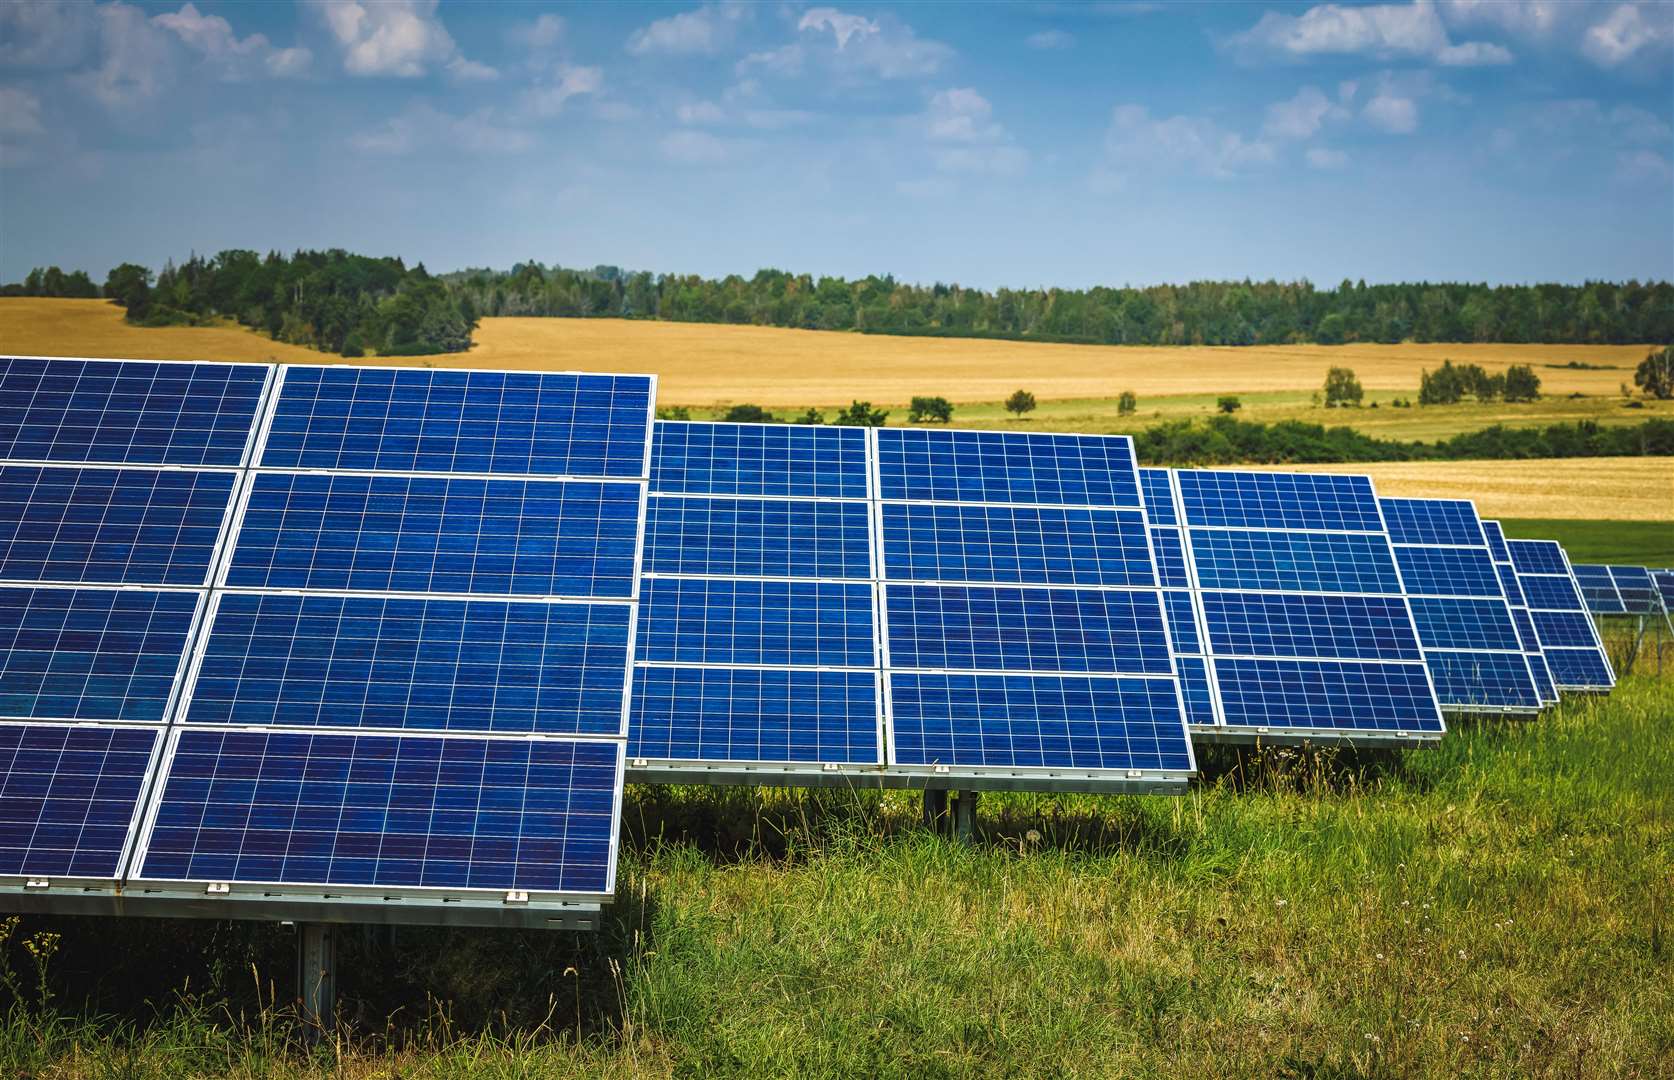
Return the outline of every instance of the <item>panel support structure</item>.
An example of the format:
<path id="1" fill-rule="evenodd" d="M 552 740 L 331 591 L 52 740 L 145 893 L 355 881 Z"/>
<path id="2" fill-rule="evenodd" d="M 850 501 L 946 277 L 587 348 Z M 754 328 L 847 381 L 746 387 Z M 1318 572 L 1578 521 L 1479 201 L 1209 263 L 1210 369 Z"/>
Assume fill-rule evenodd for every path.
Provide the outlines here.
<path id="1" fill-rule="evenodd" d="M 335 1026 L 336 979 L 337 975 L 336 951 L 338 928 L 328 923 L 304 922 L 297 924 L 297 981 L 300 1010 L 303 1018 L 311 1027 L 311 1038 L 316 1039 Z"/>

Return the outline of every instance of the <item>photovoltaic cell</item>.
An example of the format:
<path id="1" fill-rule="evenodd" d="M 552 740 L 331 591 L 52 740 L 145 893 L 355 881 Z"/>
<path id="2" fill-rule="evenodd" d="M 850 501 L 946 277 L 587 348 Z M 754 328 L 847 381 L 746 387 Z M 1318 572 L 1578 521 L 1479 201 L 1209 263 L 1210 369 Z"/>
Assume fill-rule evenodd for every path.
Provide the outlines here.
<path id="1" fill-rule="evenodd" d="M 246 365 L 18 358 L 0 358 L 0 458 L 22 461 L 239 466 L 245 459 L 269 370 L 268 365 Z"/>
<path id="2" fill-rule="evenodd" d="M 283 468 L 547 475 L 630 478 L 645 476 L 652 379 L 642 376 L 325 366 L 286 366 L 261 457 L 262 467 Z"/>
<path id="3" fill-rule="evenodd" d="M 1400 595 L 1402 591 L 1389 544 L 1384 537 L 1375 535 L 1248 531 L 1193 528 L 1188 531 L 1199 586 L 1204 589 L 1241 590 L 1264 589 L 1289 591 L 1378 593 Z"/>
<path id="4" fill-rule="evenodd" d="M 1392 544 L 1403 544 L 1480 547 L 1486 543 L 1473 503 L 1466 500 L 1379 498 Z"/>
<path id="5" fill-rule="evenodd" d="M 1515 572 L 1508 562 L 1502 563 L 1496 562 L 1495 568 L 1500 580 L 1501 589 L 1508 603 L 1514 607 L 1525 606 L 1525 600 Z"/>
<path id="6" fill-rule="evenodd" d="M 1608 567 L 1594 564 L 1576 564 L 1573 568 L 1573 576 L 1587 610 L 1600 614 L 1622 614 L 1627 608 Z"/>
<path id="7" fill-rule="evenodd" d="M 1661 598 L 1663 609 L 1667 611 L 1674 611 L 1674 571 L 1666 570 L 1658 570 L 1652 572 L 1651 576 Z"/>
<path id="8" fill-rule="evenodd" d="M 628 747 L 630 757 L 700 761 L 875 763 L 881 761 L 876 672 L 642 666 L 636 669 Z"/>
<path id="9" fill-rule="evenodd" d="M 1179 525 L 1168 469 L 1142 467 L 1139 471 L 1144 504 L 1151 525 Z"/>
<path id="10" fill-rule="evenodd" d="M 0 875 L 110 879 L 116 876 L 160 731 L 154 728 L 106 728 L 78 725 L 16 724 L 0 724 Z"/>
<path id="11" fill-rule="evenodd" d="M 1187 723 L 1193 726 L 1212 727 L 1217 724 L 1213 699 L 1214 695 L 1208 679 L 1207 660 L 1197 656 L 1177 656 L 1175 662 L 1182 689 L 1182 695 Z"/>
<path id="12" fill-rule="evenodd" d="M 1556 542 L 1543 540 L 1519 540 L 1507 541 L 1512 562 L 1519 575 L 1536 574 L 1570 575 L 1570 569 L 1560 546 Z"/>
<path id="13" fill-rule="evenodd" d="M 1214 667 L 1228 726 L 1377 731 L 1394 730 L 1441 732 L 1443 723 L 1423 665 L 1355 662 L 1326 662 L 1302 660 L 1215 658 Z"/>
<path id="14" fill-rule="evenodd" d="M 631 612 L 627 605 L 222 593 L 185 716 L 186 722 L 517 734 L 621 736 Z"/>
<path id="15" fill-rule="evenodd" d="M 1481 707 L 1487 709 L 1514 707 L 1536 709 L 1542 702 L 1525 657 L 1519 652 L 1466 652 L 1428 651 L 1425 657 L 1439 700 L 1453 708 Z"/>
<path id="16" fill-rule="evenodd" d="M 650 489 L 656 493 L 863 499 L 868 498 L 866 434 L 862 428 L 772 424 L 747 424 L 656 421 Z"/>
<path id="17" fill-rule="evenodd" d="M 871 522 L 865 502 L 653 496 L 648 502 L 643 571 L 647 573 L 768 577 L 871 578 Z"/>
<path id="18" fill-rule="evenodd" d="M 1173 653 L 1195 655 L 1203 653 L 1196 623 L 1196 616 L 1189 592 L 1181 590 L 1170 590 L 1163 593 L 1165 609 L 1169 624 Z"/>
<path id="19" fill-rule="evenodd" d="M 1542 649 L 1555 684 L 1560 687 L 1607 687 L 1613 685 L 1614 677 L 1598 648 L 1556 648 Z"/>
<path id="20" fill-rule="evenodd" d="M 1176 528 L 1151 528 L 1158 583 L 1167 588 L 1189 588 L 1190 583 L 1180 531 Z"/>
<path id="21" fill-rule="evenodd" d="M 1540 631 L 1541 651 L 1555 688 L 1578 690 L 1608 689 L 1614 682 L 1614 677 L 1580 595 L 1574 584 L 1562 549 L 1555 541 L 1509 540 L 1507 546 L 1531 615 Z M 1546 636 L 1556 627 L 1540 628 L 1538 622 L 1554 611 L 1574 616 L 1561 622 L 1572 635 L 1584 626 L 1589 640 L 1585 646 L 1548 646 Z"/>
<path id="22" fill-rule="evenodd" d="M 1298 529 L 1383 533 L 1384 527 L 1369 480 L 1363 476 L 1198 470 L 1178 471 L 1184 523 L 1188 525 L 1247 528 Z"/>
<path id="23" fill-rule="evenodd" d="M 1503 530 L 1498 521 L 1482 521 L 1481 526 L 1489 548 L 1492 559 L 1498 564 L 1511 564 L 1511 559 L 1509 549 L 1506 544 Z"/>
<path id="24" fill-rule="evenodd" d="M 234 731 L 181 729 L 139 872 L 140 879 L 420 888 L 526 890 L 534 892 L 607 893 L 611 890 L 616 784 L 622 746 L 616 742 Z"/>
<path id="25" fill-rule="evenodd" d="M 1409 660 L 1422 659 L 1406 605 L 1399 597 L 1262 594 L 1204 591 L 1202 598 L 1211 654 L 1219 656 L 1269 656 L 1286 657 Z"/>
<path id="26" fill-rule="evenodd" d="M 1537 652 L 1533 653 L 1525 651 L 1525 658 L 1529 665 L 1531 675 L 1537 692 L 1543 702 L 1554 702 L 1558 700 L 1558 693 L 1551 676 L 1543 654 Z"/>
<path id="27" fill-rule="evenodd" d="M 1498 575 L 1485 548 L 1414 547 L 1397 545 L 1395 554 L 1407 595 L 1502 597 Z"/>
<path id="28" fill-rule="evenodd" d="M 185 591 L 170 592 L 32 587 L 0 587 L 0 718 L 164 723 L 192 630 L 199 594 Z"/>
<path id="29" fill-rule="evenodd" d="M 0 467 L 0 579 L 39 582 L 205 586 L 236 478 L 234 472 L 4 465 Z"/>
<path id="30" fill-rule="evenodd" d="M 1649 614 L 1657 609 L 1657 592 L 1648 570 L 1642 567 L 1632 566 L 1611 565 L 1608 569 L 1627 612 L 1631 614 Z"/>
<path id="31" fill-rule="evenodd" d="M 1522 651 L 1522 647 L 1509 610 L 1504 602 L 1484 599 L 1421 596 L 1408 599 L 1421 642 L 1426 649 L 1465 651 L 1476 650 Z"/>
<path id="32" fill-rule="evenodd" d="M 1581 599 L 1570 578 L 1541 575 L 1522 575 L 1520 581 L 1530 610 L 1548 609 L 1553 610 L 1584 610 Z"/>
<path id="33" fill-rule="evenodd" d="M 1562 647 L 1589 648 L 1595 645 L 1594 628 L 1590 617 L 1583 612 L 1537 611 L 1531 614 L 1542 650 Z"/>
<path id="34" fill-rule="evenodd" d="M 1122 437 L 881 428 L 876 430 L 880 497 L 888 500 L 984 502 L 1116 507 L 1141 507 L 1131 441 Z"/>
<path id="35" fill-rule="evenodd" d="M 1128 678 L 898 672 L 893 674 L 894 761 L 919 766 L 1048 767 L 1086 769 L 1189 770 L 1193 765 L 1172 680 Z"/>
<path id="36" fill-rule="evenodd" d="M 644 581 L 637 658 L 646 663 L 737 664 L 783 666 L 874 666 L 872 589 L 869 583 L 712 580 L 653 577 Z"/>
<path id="37" fill-rule="evenodd" d="M 266 473 L 256 475 L 225 581 L 235 587 L 627 598 L 632 595 L 641 493 L 638 485 L 589 481 L 545 481 Z"/>
<path id="38" fill-rule="evenodd" d="M 886 576 L 890 579 L 1039 584 L 1151 586 L 1155 583 L 1142 515 L 1138 511 L 1047 507 L 885 503 L 882 508 Z"/>

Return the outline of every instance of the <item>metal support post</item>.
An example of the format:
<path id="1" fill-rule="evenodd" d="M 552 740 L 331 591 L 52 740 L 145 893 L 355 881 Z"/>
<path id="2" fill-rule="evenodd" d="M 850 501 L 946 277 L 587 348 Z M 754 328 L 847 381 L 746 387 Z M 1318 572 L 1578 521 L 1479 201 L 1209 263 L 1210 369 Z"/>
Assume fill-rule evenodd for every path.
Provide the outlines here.
<path id="1" fill-rule="evenodd" d="M 939 789 L 924 789 L 923 794 L 923 823 L 926 828 L 936 832 L 942 831 L 945 825 L 948 812 L 948 791 Z"/>
<path id="2" fill-rule="evenodd" d="M 297 981 L 301 1012 L 304 1021 L 313 1026 L 317 1035 L 333 1028 L 335 1023 L 337 927 L 330 924 L 303 922 L 297 924 Z"/>
<path id="3" fill-rule="evenodd" d="M 976 809 L 978 798 L 978 791 L 960 791 L 955 794 L 953 806 L 953 824 L 955 840 L 968 845 L 974 843 L 976 832 Z"/>

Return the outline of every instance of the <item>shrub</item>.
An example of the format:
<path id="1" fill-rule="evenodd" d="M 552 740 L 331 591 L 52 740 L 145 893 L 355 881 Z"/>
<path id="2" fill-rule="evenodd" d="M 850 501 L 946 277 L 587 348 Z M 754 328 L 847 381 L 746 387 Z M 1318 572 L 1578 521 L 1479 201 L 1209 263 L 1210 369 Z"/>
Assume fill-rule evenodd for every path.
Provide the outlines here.
<path id="1" fill-rule="evenodd" d="M 1020 418 L 1025 413 L 1035 409 L 1037 403 L 1034 395 L 1026 390 L 1020 389 L 1011 394 L 1004 404 L 1005 409 Z"/>
<path id="2" fill-rule="evenodd" d="M 1229 415 L 1238 411 L 1241 407 L 1241 401 L 1237 396 L 1227 395 L 1218 398 L 1217 403 L 1217 408 L 1221 413 Z"/>
<path id="3" fill-rule="evenodd" d="M 826 422 L 823 414 L 815 408 L 810 407 L 799 417 L 792 422 L 801 425 L 822 425 Z"/>
<path id="4" fill-rule="evenodd" d="M 913 423 L 926 422 L 949 422 L 955 408 L 946 398 L 915 396 L 911 401 L 908 420 Z"/>
<path id="5" fill-rule="evenodd" d="M 865 426 L 876 427 L 883 426 L 888 415 L 887 411 L 874 409 L 870 402 L 852 401 L 851 405 L 840 411 L 832 422 L 836 426 Z"/>
<path id="6" fill-rule="evenodd" d="M 757 405 L 751 404 L 740 404 L 729 408 L 722 418 L 724 421 L 744 423 L 767 423 L 776 422 L 776 417 L 770 412 Z"/>
<path id="7" fill-rule="evenodd" d="M 1530 365 L 1512 365 L 1505 371 L 1503 396 L 1506 402 L 1525 402 L 1537 400 L 1540 396 L 1540 379 Z"/>
<path id="8" fill-rule="evenodd" d="M 658 407 L 655 414 L 658 419 L 678 421 L 687 421 L 691 419 L 689 408 L 681 406 Z"/>
<path id="9" fill-rule="evenodd" d="M 1647 395 L 1663 401 L 1674 397 L 1674 345 L 1651 353 L 1637 367 L 1633 382 Z"/>
<path id="10" fill-rule="evenodd" d="M 1328 372 L 1324 388 L 1324 403 L 1327 408 L 1351 405 L 1359 405 L 1363 398 L 1364 393 L 1362 385 L 1352 370 L 1344 367 L 1331 367 Z"/>
<path id="11" fill-rule="evenodd" d="M 352 331 L 344 340 L 341 350 L 341 355 L 346 358 L 356 358 L 364 356 L 364 347 L 360 334 Z"/>
<path id="12" fill-rule="evenodd" d="M 1125 390 L 1119 395 L 1117 405 L 1119 415 L 1131 415 L 1137 411 L 1137 396 L 1132 390 Z"/>

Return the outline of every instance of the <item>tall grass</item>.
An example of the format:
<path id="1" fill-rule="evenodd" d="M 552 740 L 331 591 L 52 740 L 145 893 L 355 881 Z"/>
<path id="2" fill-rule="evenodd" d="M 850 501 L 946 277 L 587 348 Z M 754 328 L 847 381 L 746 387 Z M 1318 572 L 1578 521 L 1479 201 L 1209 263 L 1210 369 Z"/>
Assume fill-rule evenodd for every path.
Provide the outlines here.
<path id="1" fill-rule="evenodd" d="M 923 829 L 912 795 L 642 788 L 630 796 L 619 894 L 600 935 L 401 931 L 394 941 L 350 935 L 345 951 L 345 1026 L 311 1049 L 285 1003 L 289 940 L 273 928 L 209 931 L 172 941 L 175 981 L 250 960 L 241 981 L 223 973 L 214 989 L 130 1001 L 110 983 L 87 989 L 97 958 L 75 957 L 78 936 L 94 935 L 106 970 L 124 965 L 109 934 L 142 935 L 120 924 L 35 919 L 17 927 L 10 950 L 20 974 L 0 1037 L 0 1074 L 44 1077 L 181 1076 L 901 1075 L 1538 1076 L 1674 1075 L 1674 913 L 1674 682 L 1632 678 L 1609 698 L 1573 700 L 1535 721 L 1467 724 L 1434 750 L 1370 755 L 1280 752 L 1208 755 L 1214 777 L 1183 798 L 985 795 L 978 843 L 968 849 Z M 15 942 L 43 931 L 65 934 L 42 986 Z"/>

